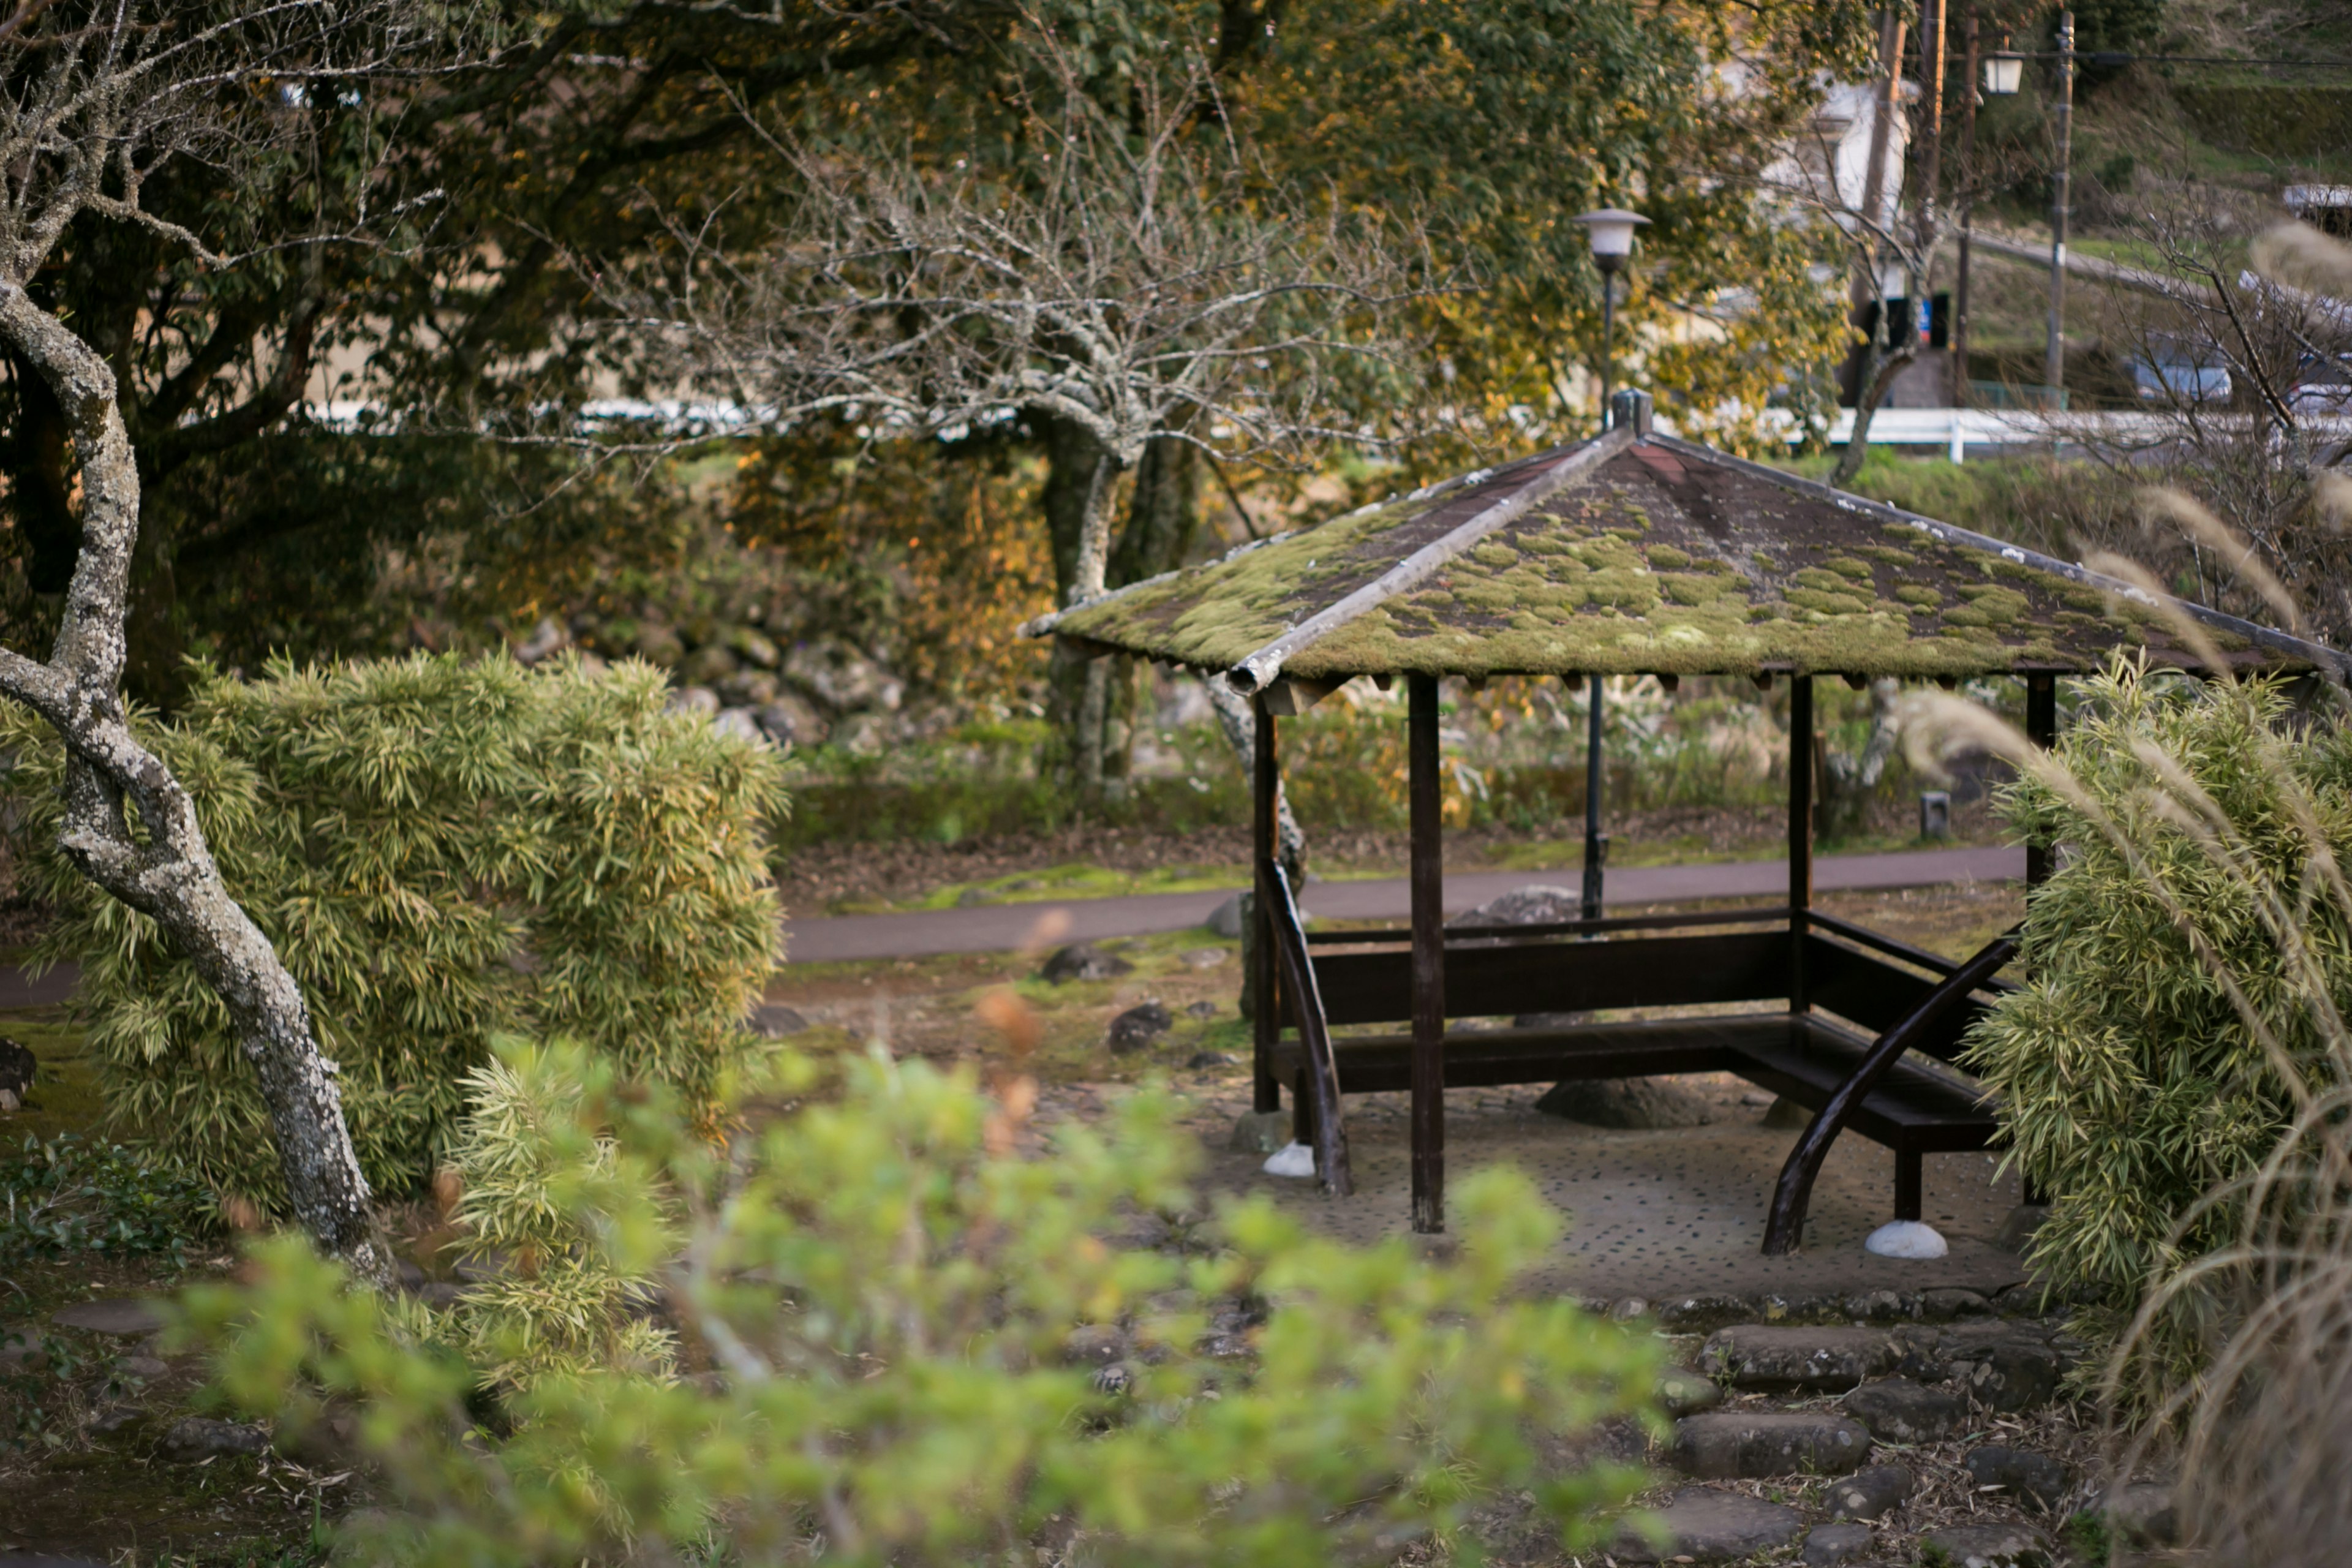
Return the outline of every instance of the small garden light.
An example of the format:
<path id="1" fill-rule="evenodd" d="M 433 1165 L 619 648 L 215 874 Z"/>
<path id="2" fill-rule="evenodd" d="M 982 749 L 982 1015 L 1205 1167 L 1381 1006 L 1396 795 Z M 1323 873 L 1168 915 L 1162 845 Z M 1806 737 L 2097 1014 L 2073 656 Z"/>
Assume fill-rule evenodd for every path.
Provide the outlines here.
<path id="1" fill-rule="evenodd" d="M 1998 53 L 1986 57 L 1983 62 L 1983 89 L 1988 95 L 2009 96 L 2017 94 L 2021 89 L 2024 58 L 2016 54 Z"/>

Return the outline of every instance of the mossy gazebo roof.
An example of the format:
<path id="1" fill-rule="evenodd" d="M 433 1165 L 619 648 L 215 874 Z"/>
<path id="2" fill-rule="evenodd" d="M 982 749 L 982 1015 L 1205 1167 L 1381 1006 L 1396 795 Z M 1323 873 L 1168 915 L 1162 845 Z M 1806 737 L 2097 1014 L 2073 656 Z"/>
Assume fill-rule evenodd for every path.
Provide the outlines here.
<path id="1" fill-rule="evenodd" d="M 2193 604 L 2166 604 L 2117 579 L 1647 429 L 1635 419 L 1593 439 L 1442 483 L 1141 583 L 1031 623 L 1024 632 L 1203 670 L 1224 670 L 1244 692 L 1289 679 L 1323 687 L 1361 675 L 1835 674 L 1936 678 L 2091 670 L 2116 648 L 2145 649 L 2158 665 L 2197 669 L 2206 661 L 2181 642 L 2173 616 L 2188 616 L 2236 672 L 2320 673 L 2342 681 L 2352 669 L 2347 655 Z"/>

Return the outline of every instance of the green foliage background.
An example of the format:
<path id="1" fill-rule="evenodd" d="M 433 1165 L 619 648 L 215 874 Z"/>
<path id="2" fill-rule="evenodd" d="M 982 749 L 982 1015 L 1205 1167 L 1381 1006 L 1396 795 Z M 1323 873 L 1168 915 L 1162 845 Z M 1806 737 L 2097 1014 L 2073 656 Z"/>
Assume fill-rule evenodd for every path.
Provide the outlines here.
<path id="1" fill-rule="evenodd" d="M 2021 956 L 2028 981 L 1978 1026 L 1969 1059 L 2004 1100 L 2003 1120 L 2018 1162 L 2054 1204 L 2029 1254 L 2035 1269 L 2058 1290 L 2087 1302 L 2077 1321 L 2098 1344 L 2116 1346 L 2144 1299 L 2238 1238 L 2244 1214 L 2235 1191 L 2279 1145 L 2305 1099 L 2334 1083 L 2351 1059 L 2341 1019 L 2352 1006 L 2352 922 L 2338 868 L 2352 847 L 2352 742 L 2336 713 L 2307 714 L 2290 731 L 2290 698 L 2279 686 L 2200 685 L 2117 667 L 2091 683 L 2053 755 L 2063 775 L 2024 775 L 2001 796 L 2012 829 L 2064 845 L 2070 853 L 2029 902 Z M 2225 1274 L 2178 1293 L 2137 1350 L 2158 1388 L 2177 1387 L 2200 1365 L 2227 1303 Z"/>
<path id="2" fill-rule="evenodd" d="M 741 1021 L 778 957 L 779 911 L 766 868 L 766 822 L 782 805 L 774 753 L 715 733 L 706 718 L 667 711 L 659 671 L 632 663 L 597 678 L 568 659 L 528 671 L 509 660 L 425 657 L 305 668 L 281 663 L 251 683 L 199 669 L 178 721 L 143 723 L 144 738 L 191 792 L 228 889 L 274 943 L 306 995 L 322 1047 L 341 1066 L 344 1109 L 365 1173 L 381 1194 L 412 1193 L 439 1163 L 464 1109 L 464 1076 L 485 1061 L 491 1033 L 527 1027 L 560 1030 L 707 1108 L 741 1046 Z M 268 1120 L 222 1005 L 147 919 L 95 892 L 56 848 L 62 752 L 44 724 L 15 709 L 0 719 L 0 740 L 18 759 L 4 779 L 31 887 L 61 912 L 37 955 L 82 964 L 80 1001 L 114 1122 L 147 1134 L 216 1188 L 270 1201 L 280 1189 Z"/>

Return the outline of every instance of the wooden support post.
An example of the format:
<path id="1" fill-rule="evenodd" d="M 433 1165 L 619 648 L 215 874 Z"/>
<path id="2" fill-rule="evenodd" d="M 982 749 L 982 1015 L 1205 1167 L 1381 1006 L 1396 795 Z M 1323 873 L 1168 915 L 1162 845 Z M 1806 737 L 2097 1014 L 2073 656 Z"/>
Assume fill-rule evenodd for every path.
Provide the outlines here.
<path id="1" fill-rule="evenodd" d="M 1411 1065 L 1412 1164 L 1412 1226 L 1416 1233 L 1433 1234 L 1444 1231 L 1444 1059 L 1445 1018 L 1438 681 L 1433 675 L 1409 676 L 1409 763 L 1412 1043 Z"/>
<path id="2" fill-rule="evenodd" d="M 2045 752 L 2053 746 L 2057 736 L 2056 674 L 2038 671 L 2026 676 L 2026 734 L 2035 747 Z M 2053 866 L 2054 846 L 2037 839 L 2027 845 L 2027 884 L 2029 890 L 2046 882 Z"/>
<path id="3" fill-rule="evenodd" d="M 1278 966 L 1274 931 L 1274 890 L 1270 884 L 1277 848 L 1276 802 L 1279 775 L 1276 751 L 1276 721 L 1262 697 L 1254 700 L 1255 730 L 1253 754 L 1253 859 L 1255 869 L 1249 980 L 1255 998 L 1253 1030 L 1254 1110 L 1263 1113 L 1280 1110 L 1280 1087 L 1274 1069 L 1274 1054 L 1279 1037 Z"/>
<path id="4" fill-rule="evenodd" d="M 1917 1221 L 1922 1218 L 1924 1176 L 1922 1153 L 1916 1150 L 1895 1152 L 1894 1219 Z"/>
<path id="5" fill-rule="evenodd" d="M 1789 894 L 1790 937 L 1789 1006 L 1792 1014 L 1809 1011 L 1804 960 L 1808 926 L 1807 917 L 1813 893 L 1812 851 L 1813 847 L 1814 743 L 1813 677 L 1806 673 L 1791 675 L 1789 738 Z"/>

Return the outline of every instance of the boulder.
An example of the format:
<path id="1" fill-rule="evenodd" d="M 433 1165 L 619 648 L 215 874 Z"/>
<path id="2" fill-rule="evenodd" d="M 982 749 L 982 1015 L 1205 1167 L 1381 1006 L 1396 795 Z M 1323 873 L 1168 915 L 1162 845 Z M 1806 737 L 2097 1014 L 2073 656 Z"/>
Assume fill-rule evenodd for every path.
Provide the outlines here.
<path id="1" fill-rule="evenodd" d="M 1237 1065 L 1235 1058 L 1226 1053 L 1204 1050 L 1195 1053 L 1187 1059 L 1185 1066 L 1188 1070 L 1211 1070 Z"/>
<path id="2" fill-rule="evenodd" d="M 1850 1418 L 1822 1412 L 1744 1412 L 1715 1411 L 1685 1417 L 1677 1423 L 1670 1452 L 1671 1463 L 1686 1473 L 1703 1479 L 1765 1478 L 1798 1474 L 1843 1475 L 1858 1468 L 1868 1457 L 1872 1441 L 1866 1429 Z"/>
<path id="3" fill-rule="evenodd" d="M 513 647 L 513 656 L 517 662 L 528 667 L 533 666 L 570 645 L 572 636 L 566 626 L 551 617 L 542 617 L 525 639 Z"/>
<path id="4" fill-rule="evenodd" d="M 1845 1396 L 1841 1406 L 1867 1427 L 1874 1438 L 1884 1442 L 1911 1444 L 1941 1441 L 1959 1434 L 1966 1426 L 1969 1407 L 1962 1398 L 1946 1390 L 1926 1387 L 1901 1376 L 1862 1384 Z"/>
<path id="5" fill-rule="evenodd" d="M 1964 1462 L 1979 1489 L 2000 1488 L 2044 1510 L 2053 1509 L 2064 1499 L 2071 1486 L 2071 1473 L 2065 1466 L 2051 1457 L 2029 1450 L 1989 1444 L 1968 1453 Z"/>
<path id="6" fill-rule="evenodd" d="M 1113 978 L 1131 973 L 1134 965 L 1117 955 L 1105 952 L 1089 943 L 1078 942 L 1064 947 L 1049 956 L 1038 973 L 1038 976 L 1050 984 L 1060 984 L 1075 981 L 1097 981 Z"/>
<path id="7" fill-rule="evenodd" d="M 760 669 L 739 670 L 716 683 L 716 688 L 723 701 L 730 706 L 743 706 L 757 709 L 777 700 L 782 689 L 777 677 L 771 672 Z"/>
<path id="8" fill-rule="evenodd" d="M 1712 1380 L 1684 1369 L 1671 1369 L 1660 1376 L 1657 1386 L 1657 1400 L 1669 1416 L 1677 1418 L 1714 1408 L 1721 1404 L 1725 1396 L 1721 1386 Z"/>
<path id="9" fill-rule="evenodd" d="M 684 682 L 698 685 L 715 685 L 736 673 L 740 665 L 734 654 L 724 647 L 706 645 L 696 648 L 683 658 L 677 668 L 677 678 Z"/>
<path id="10" fill-rule="evenodd" d="M 1815 1113 L 1798 1102 L 1782 1096 L 1774 1100 L 1763 1115 L 1760 1125 L 1768 1129 L 1780 1131 L 1799 1131 L 1810 1126 Z"/>
<path id="11" fill-rule="evenodd" d="M 158 1457 L 173 1462 L 192 1463 L 223 1456 L 263 1454 L 270 1445 L 268 1435 L 260 1426 L 191 1415 L 178 1420 L 168 1428 L 157 1446 Z"/>
<path id="12" fill-rule="evenodd" d="M 1881 1289 L 1858 1294 L 1846 1298 L 1843 1306 L 1844 1315 L 1858 1321 L 1875 1323 L 1902 1321 L 1915 1316 L 1916 1304 L 1914 1299 L 1892 1290 Z"/>
<path id="13" fill-rule="evenodd" d="M 720 707 L 716 693 L 706 687 L 690 685 L 671 690 L 664 702 L 668 711 L 695 713 L 714 718 Z"/>
<path id="14" fill-rule="evenodd" d="M 769 738 L 752 709 L 746 707 L 721 708 L 713 717 L 713 729 L 719 734 L 726 738 L 761 744 L 768 743 Z"/>
<path id="15" fill-rule="evenodd" d="M 1581 892 L 1559 886 L 1533 884 L 1503 895 L 1458 916 L 1447 922 L 1449 929 L 1555 924 L 1581 919 Z"/>
<path id="16" fill-rule="evenodd" d="M 2178 1514 L 2171 1488 L 2160 1484 L 2141 1482 L 2126 1484 L 2112 1490 L 2105 1500 L 2104 1511 L 2112 1535 L 2126 1544 L 2162 1547 L 2177 1544 L 2179 1537 Z"/>
<path id="17" fill-rule="evenodd" d="M 780 654 L 773 642 L 760 631 L 749 626 L 737 626 L 730 629 L 726 637 L 727 645 L 742 661 L 764 670 L 773 670 L 780 663 Z"/>
<path id="18" fill-rule="evenodd" d="M 1108 1033 L 1109 1049 L 1116 1055 L 1130 1054 L 1145 1047 L 1166 1034 L 1172 1027 L 1173 1018 L 1168 1009 L 1157 1001 L 1149 1001 L 1118 1015 L 1110 1023 Z"/>
<path id="19" fill-rule="evenodd" d="M 1229 1151 L 1259 1155 L 1273 1154 L 1291 1142 L 1292 1120 L 1289 1112 L 1278 1110 L 1245 1113 L 1236 1118 L 1227 1142 Z"/>
<path id="20" fill-rule="evenodd" d="M 1221 966 L 1232 957 L 1232 951 L 1223 947 L 1210 946 L 1186 949 L 1179 956 L 1188 967 L 1194 969 L 1208 969 Z"/>
<path id="21" fill-rule="evenodd" d="M 1883 1331 L 1862 1327 L 1741 1325 L 1719 1330 L 1708 1339 L 1701 1352 L 1700 1369 L 1713 1376 L 1728 1377 L 1737 1387 L 1766 1390 L 1843 1391 L 1891 1370 L 1898 1354 L 1894 1340 Z"/>
<path id="22" fill-rule="evenodd" d="M 1874 1255 L 1908 1260 L 1930 1260 L 1944 1258 L 1949 1248 L 1944 1237 L 1932 1226 L 1919 1221 L 1896 1220 L 1877 1227 L 1864 1240 L 1864 1249 Z"/>
<path id="23" fill-rule="evenodd" d="M 1919 1541 L 1922 1547 L 1943 1555 L 1938 1559 L 1921 1553 L 1930 1561 L 1940 1561 L 1953 1568 L 2048 1568 L 2054 1561 L 2043 1537 L 2030 1526 L 2015 1523 L 1954 1526 L 1929 1531 Z"/>
<path id="24" fill-rule="evenodd" d="M 1206 929 L 1214 934 L 1228 940 L 1238 940 L 1244 935 L 1248 916 L 1247 904 L 1248 895 L 1236 893 L 1217 906 L 1203 923 Z"/>
<path id="25" fill-rule="evenodd" d="M 2014 1413 L 2040 1407 L 2054 1398 L 2063 1369 L 2062 1359 L 2052 1346 L 2021 1336 L 1999 1338 L 1978 1345 L 1944 1346 L 1942 1353 L 1953 1378 L 1964 1386 L 1973 1399 L 1997 1412 Z"/>
<path id="26" fill-rule="evenodd" d="M 747 1021 L 751 1032 L 764 1038 L 780 1039 L 803 1032 L 809 1026 L 807 1019 L 794 1008 L 781 1004 L 762 1003 L 752 1009 Z"/>
<path id="27" fill-rule="evenodd" d="M 1610 1546 L 1611 1553 L 1622 1562 L 1738 1562 L 1786 1545 L 1802 1531 L 1802 1518 L 1794 1510 L 1738 1492 L 1703 1487 L 1685 1487 L 1675 1491 L 1663 1507 L 1648 1514 L 1665 1536 L 1664 1545 L 1653 1544 L 1651 1535 L 1627 1521 Z"/>
<path id="28" fill-rule="evenodd" d="M 1854 1522 L 1834 1522 L 1816 1527 L 1807 1534 L 1800 1561 L 1809 1568 L 1825 1568 L 1853 1561 L 1869 1549 L 1875 1534 L 1867 1525 Z"/>
<path id="29" fill-rule="evenodd" d="M 806 747 L 824 742 L 830 728 L 813 705 L 794 693 L 782 693 L 756 709 L 756 716 L 762 729 L 777 742 Z"/>
<path id="30" fill-rule="evenodd" d="M 1184 1009 L 1187 1016 L 1196 1020 L 1204 1021 L 1217 1017 L 1222 1010 L 1215 1002 L 1202 998 L 1189 1005 Z"/>
<path id="31" fill-rule="evenodd" d="M 1882 1517 L 1908 1500 L 1916 1483 L 1913 1472 L 1900 1465 L 1884 1464 L 1868 1467 L 1828 1487 L 1822 1502 L 1836 1518 L 1874 1520 Z"/>
<path id="32" fill-rule="evenodd" d="M 1714 1118 L 1710 1102 L 1669 1077 L 1646 1077 L 1618 1079 L 1570 1080 L 1558 1083 L 1537 1100 L 1535 1110 L 1586 1125 L 1622 1130 L 1662 1130 L 1707 1125 Z M 1518 1026 L 1528 1026 L 1523 1020 L 1514 1020 Z"/>

